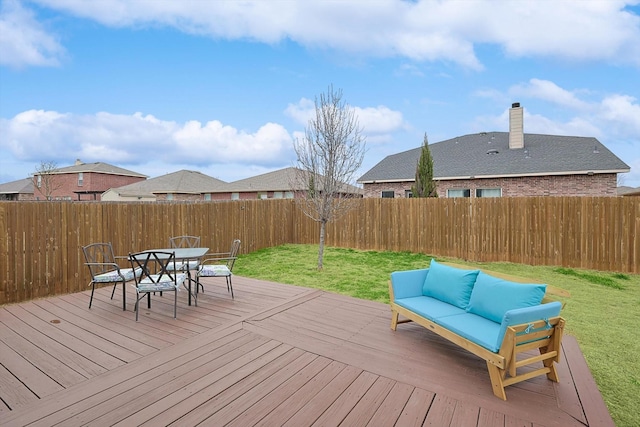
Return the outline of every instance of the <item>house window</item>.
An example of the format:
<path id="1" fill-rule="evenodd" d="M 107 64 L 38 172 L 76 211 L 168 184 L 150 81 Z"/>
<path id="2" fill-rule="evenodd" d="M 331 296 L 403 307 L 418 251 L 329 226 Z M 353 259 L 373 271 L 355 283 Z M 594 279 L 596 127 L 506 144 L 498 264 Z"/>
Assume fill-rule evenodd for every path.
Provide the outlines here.
<path id="1" fill-rule="evenodd" d="M 83 186 L 83 172 L 79 172 L 78 175 L 78 186 Z"/>
<path id="2" fill-rule="evenodd" d="M 171 193 L 167 193 L 166 198 L 166 200 L 170 200 L 169 201 L 174 199 L 173 196 L 173 194 Z"/>
<path id="3" fill-rule="evenodd" d="M 285 198 L 288 199 L 293 199 L 294 197 L 294 193 L 292 191 L 289 191 L 285 192 Z"/>
<path id="4" fill-rule="evenodd" d="M 274 199 L 279 199 L 283 198 L 283 192 L 279 191 L 274 191 L 273 196 Z"/>
<path id="5" fill-rule="evenodd" d="M 240 198 L 240 197 L 238 192 L 234 192 L 232 193 L 231 194 L 231 200 L 239 200 Z"/>
<path id="6" fill-rule="evenodd" d="M 476 189 L 476 197 L 501 197 L 501 188 L 496 188 L 494 189 Z"/>
<path id="7" fill-rule="evenodd" d="M 204 196 L 204 200 L 207 201 L 211 201 L 211 193 L 205 193 Z"/>
<path id="8" fill-rule="evenodd" d="M 405 190 L 405 198 L 412 198 L 413 196 L 413 195 L 411 190 Z"/>
<path id="9" fill-rule="evenodd" d="M 470 194 L 470 189 L 448 189 L 447 192 L 447 197 L 451 198 L 460 197 L 470 197 L 471 193 Z"/>
<path id="10" fill-rule="evenodd" d="M 395 196 L 395 195 L 394 191 L 382 191 L 381 197 L 384 198 L 394 198 Z"/>
<path id="11" fill-rule="evenodd" d="M 39 175 L 37 177 L 37 187 L 40 188 L 41 188 L 42 184 L 42 177 L 43 176 Z"/>
<path id="12" fill-rule="evenodd" d="M 259 194 L 258 192 L 258 198 L 262 200 L 268 199 L 268 194 L 260 192 Z"/>

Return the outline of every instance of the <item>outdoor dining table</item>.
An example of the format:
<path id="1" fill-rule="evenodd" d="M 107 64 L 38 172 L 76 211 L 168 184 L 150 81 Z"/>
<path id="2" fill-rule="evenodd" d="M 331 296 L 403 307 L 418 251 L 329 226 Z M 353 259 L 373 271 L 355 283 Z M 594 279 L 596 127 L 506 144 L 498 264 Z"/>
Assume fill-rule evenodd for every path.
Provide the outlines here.
<path id="1" fill-rule="evenodd" d="M 149 249 L 141 252 L 160 252 L 175 253 L 175 258 L 176 262 L 181 261 L 188 265 L 188 261 L 198 261 L 198 264 L 204 256 L 210 249 L 206 247 L 198 247 L 192 248 L 171 248 Z M 197 302 L 197 296 L 193 294 L 191 287 L 191 283 L 196 283 L 195 279 L 191 277 L 191 272 L 189 268 L 186 269 L 188 284 L 189 282 L 188 289 L 189 294 L 188 297 L 188 304 L 190 307 L 192 295 Z M 197 292 L 197 283 L 196 285 L 196 294 Z"/>

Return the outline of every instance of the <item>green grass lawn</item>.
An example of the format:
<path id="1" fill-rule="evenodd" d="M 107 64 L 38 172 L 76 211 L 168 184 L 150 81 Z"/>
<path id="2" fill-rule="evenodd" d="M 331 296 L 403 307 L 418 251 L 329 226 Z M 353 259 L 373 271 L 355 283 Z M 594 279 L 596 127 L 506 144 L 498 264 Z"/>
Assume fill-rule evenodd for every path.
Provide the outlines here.
<path id="1" fill-rule="evenodd" d="M 640 426 L 640 282 L 640 275 L 634 275 L 543 266 L 534 266 L 506 263 L 473 263 L 438 257 L 439 261 L 449 261 L 513 275 L 535 279 L 570 292 L 570 298 L 556 298 L 566 304 L 561 315 L 567 320 L 566 332 L 576 337 L 612 416 L 617 426 Z M 236 275 L 319 289 L 365 299 L 388 303 L 388 283 L 390 272 L 427 267 L 432 256 L 405 252 L 379 252 L 325 247 L 324 271 L 317 271 L 317 245 L 285 245 L 254 252 L 241 256 L 234 269 Z"/>

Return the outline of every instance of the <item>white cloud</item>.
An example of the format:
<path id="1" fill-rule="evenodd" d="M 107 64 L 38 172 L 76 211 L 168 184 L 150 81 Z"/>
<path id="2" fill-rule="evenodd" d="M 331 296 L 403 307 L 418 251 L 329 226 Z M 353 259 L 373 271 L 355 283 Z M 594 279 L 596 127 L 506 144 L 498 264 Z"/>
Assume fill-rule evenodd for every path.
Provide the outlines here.
<path id="1" fill-rule="evenodd" d="M 22 7 L 21 3 L 16 0 L 5 0 L 0 6 L 0 54 L 0 64 L 16 68 L 21 68 L 27 66 L 59 66 L 59 58 L 64 55 L 65 51 L 56 38 L 45 30 L 35 19 L 32 12 Z"/>
<path id="2" fill-rule="evenodd" d="M 444 61 L 475 69 L 483 68 L 474 49 L 481 44 L 499 45 L 508 55 L 520 57 L 552 57 L 564 61 L 602 61 L 640 65 L 640 17 L 624 8 L 636 0 L 582 1 L 565 0 L 517 2 L 505 0 L 479 0 L 471 2 L 422 0 L 418 1 L 377 0 L 363 5 L 360 0 L 345 0 L 338 2 L 314 0 L 271 3 L 259 0 L 238 2 L 193 0 L 140 2 L 126 0 L 36 0 L 39 4 L 115 27 L 169 26 L 187 33 L 222 39 L 246 39 L 272 44 L 287 38 L 309 48 L 329 49 L 377 57 L 404 57 L 416 61 Z"/>
<path id="3" fill-rule="evenodd" d="M 392 133 L 407 127 L 401 112 L 392 110 L 385 106 L 381 106 L 375 107 L 351 107 L 357 120 L 364 133 L 368 136 Z M 285 111 L 287 115 L 303 126 L 307 126 L 309 120 L 315 117 L 315 106 L 314 102 L 303 97 L 297 104 L 289 104 Z"/>
<path id="4" fill-rule="evenodd" d="M 285 114 L 293 119 L 301 125 L 306 126 L 311 119 L 315 116 L 315 102 L 306 98 L 301 98 L 297 104 L 289 104 L 285 110 Z"/>
<path id="5" fill-rule="evenodd" d="M 394 111 L 385 106 L 379 106 L 374 108 L 370 107 L 365 108 L 355 107 L 354 111 L 360 125 L 366 134 L 385 134 L 397 131 L 406 127 L 402 113 L 398 111 Z"/>
<path id="6" fill-rule="evenodd" d="M 213 120 L 203 125 L 196 121 L 189 121 L 182 125 L 139 113 L 128 115 L 111 114 L 103 112 L 91 115 L 62 114 L 54 111 L 28 110 L 9 119 L 0 119 L 0 150 L 6 151 L 21 161 L 55 161 L 59 164 L 69 164 L 73 159 L 80 158 L 85 162 L 100 161 L 116 164 L 141 164 L 151 161 L 160 161 L 166 163 L 181 162 L 192 165 L 211 165 L 233 162 L 267 165 L 283 161 L 292 150 L 292 140 L 287 131 L 279 124 L 267 123 L 253 133 L 238 130 Z"/>
<path id="7" fill-rule="evenodd" d="M 566 107 L 577 110 L 587 110 L 591 108 L 590 104 L 578 98 L 577 94 L 562 88 L 550 81 L 533 78 L 527 83 L 514 86 L 509 91 L 512 96 L 519 97 L 523 96 L 525 97 L 541 99 L 563 107 Z"/>

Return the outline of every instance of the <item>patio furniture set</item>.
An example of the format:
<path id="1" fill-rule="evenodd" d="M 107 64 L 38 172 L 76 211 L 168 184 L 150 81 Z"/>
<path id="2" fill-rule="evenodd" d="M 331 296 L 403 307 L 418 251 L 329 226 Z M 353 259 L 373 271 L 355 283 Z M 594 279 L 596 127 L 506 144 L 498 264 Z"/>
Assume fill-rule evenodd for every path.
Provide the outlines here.
<path id="1" fill-rule="evenodd" d="M 555 382 L 560 381 L 555 365 L 559 360 L 565 320 L 559 315 L 563 304 L 546 298 L 547 284 L 516 283 L 475 270 L 463 269 L 445 265 L 432 260 L 430 268 L 393 272 L 389 283 L 391 314 L 391 329 L 395 331 L 399 323 L 415 322 L 486 361 L 494 395 L 506 401 L 505 387 L 542 375 Z M 169 248 L 145 250 L 127 255 L 131 268 L 119 268 L 110 243 L 95 243 L 82 248 L 90 271 L 92 291 L 89 305 L 90 309 L 96 284 L 113 283 L 112 300 L 118 283 L 123 284 L 123 310 L 127 310 L 125 284 L 133 280 L 136 293 L 135 309 L 137 322 L 140 300 L 147 296 L 147 307 L 151 309 L 151 294 L 174 291 L 174 319 L 177 315 L 177 292 L 182 285 L 188 292 L 188 305 L 193 300 L 196 306 L 199 291 L 205 292 L 200 277 L 225 277 L 228 291 L 233 300 L 232 271 L 239 250 L 240 240 L 234 240 L 229 251 L 224 253 L 208 253 L 209 248 L 200 247 L 200 238 L 195 236 L 177 236 L 169 239 Z M 541 363 L 540 367 L 531 366 Z"/>
<path id="2" fill-rule="evenodd" d="M 126 310 L 126 283 L 132 281 L 136 292 L 135 313 L 138 321 L 140 300 L 147 296 L 147 307 L 151 309 L 151 294 L 167 292 L 174 292 L 174 318 L 177 318 L 177 293 L 182 285 L 188 292 L 188 304 L 191 305 L 192 299 L 197 307 L 198 292 L 205 290 L 199 278 L 204 277 L 222 277 L 226 279 L 227 288 L 233 299 L 232 272 L 241 242 L 237 239 L 232 242 L 229 252 L 219 253 L 209 253 L 209 248 L 200 246 L 200 236 L 178 236 L 169 238 L 169 248 L 151 249 L 129 254 L 125 257 L 115 257 L 111 242 L 93 243 L 82 248 L 91 276 L 90 285 L 92 289 L 89 305 L 91 309 L 96 284 L 106 284 L 113 283 L 112 300 L 118 284 L 122 284 L 123 300 L 123 310 Z M 131 268 L 121 268 L 117 261 L 126 258 Z M 191 289 L 193 283 L 196 289 Z"/>

